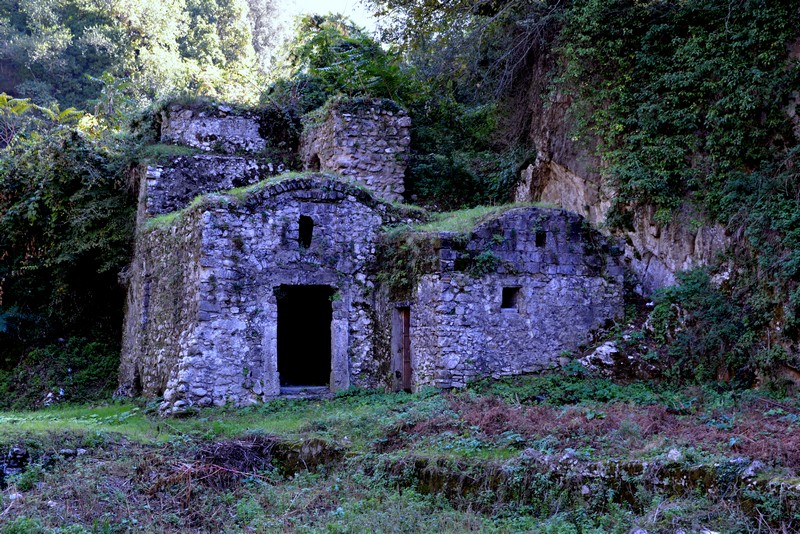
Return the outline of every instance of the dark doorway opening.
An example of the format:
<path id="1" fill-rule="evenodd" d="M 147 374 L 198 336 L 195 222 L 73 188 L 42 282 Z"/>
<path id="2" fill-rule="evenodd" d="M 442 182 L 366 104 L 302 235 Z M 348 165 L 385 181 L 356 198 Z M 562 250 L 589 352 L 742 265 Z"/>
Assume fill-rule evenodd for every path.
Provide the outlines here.
<path id="1" fill-rule="evenodd" d="M 332 304 L 333 288 L 329 286 L 315 285 L 281 285 L 275 291 L 278 307 L 277 341 L 278 357 L 278 369 L 281 387 L 294 386 L 328 386 L 330 381 L 332 354 L 331 336 Z"/>

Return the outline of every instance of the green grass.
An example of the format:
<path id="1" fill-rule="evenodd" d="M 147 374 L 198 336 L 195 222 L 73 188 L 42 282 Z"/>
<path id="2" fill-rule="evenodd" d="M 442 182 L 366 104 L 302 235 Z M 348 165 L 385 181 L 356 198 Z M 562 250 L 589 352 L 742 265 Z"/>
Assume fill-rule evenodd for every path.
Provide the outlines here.
<path id="1" fill-rule="evenodd" d="M 465 233 L 469 232 L 482 223 L 495 218 L 512 209 L 525 207 L 554 208 L 553 205 L 541 203 L 513 203 L 494 206 L 480 206 L 456 211 L 436 213 L 431 216 L 432 221 L 414 227 L 414 230 L 425 232 L 446 232 Z"/>
<path id="2" fill-rule="evenodd" d="M 140 158 L 148 163 L 157 165 L 169 163 L 174 158 L 183 156 L 185 157 L 194 156 L 203 152 L 199 149 L 180 145 L 160 143 L 143 146 L 140 154 Z"/>
<path id="3" fill-rule="evenodd" d="M 637 491 L 634 496 L 617 499 L 614 487 L 590 478 L 580 483 L 592 487 L 589 497 L 571 479 L 534 471 L 525 460 L 526 449 L 557 458 L 567 453 L 581 462 L 662 461 L 672 447 L 681 450 L 686 467 L 728 465 L 730 456 L 743 454 L 729 448 L 729 436 L 737 436 L 747 428 L 776 434 L 781 441 L 797 433 L 791 414 L 797 402 L 782 398 L 781 410 L 758 404 L 759 397 L 706 388 L 672 391 L 647 383 L 621 384 L 580 375 L 557 373 L 481 381 L 462 391 L 445 394 L 429 389 L 413 394 L 350 390 L 326 400 L 275 400 L 254 406 L 201 409 L 192 417 L 162 419 L 155 414 L 156 402 L 114 402 L 77 406 L 56 406 L 36 411 L 0 412 L 0 451 L 19 444 L 29 449 L 35 465 L 23 476 L 10 478 L 11 488 L 0 494 L 0 511 L 9 510 L 0 532 L 52 532 L 55 527 L 74 525 L 75 532 L 118 531 L 217 531 L 380 532 L 390 530 L 408 532 L 497 532 L 520 531 L 563 532 L 627 532 L 636 524 L 648 525 L 654 531 L 664 528 L 702 529 L 736 532 L 759 524 L 740 508 L 735 492 L 712 498 L 692 497 L 683 490 L 677 498 L 635 476 L 626 482 Z M 199 452 L 249 439 L 271 439 L 297 444 L 315 437 L 344 452 L 341 462 L 284 475 L 269 468 L 243 476 L 213 479 L 199 459 Z M 791 501 L 753 489 L 758 508 L 773 525 L 792 520 Z M 692 431 L 687 435 L 648 431 L 653 416 L 665 417 L 659 406 L 691 407 L 693 412 L 673 417 L 665 428 Z M 48 464 L 43 460 L 63 448 L 87 448 L 85 455 Z M 486 489 L 498 472 L 508 477 L 502 497 Z M 789 479 L 793 472 L 771 466 L 770 475 Z M 25 498 L 12 506 L 8 494 L 21 491 Z M 700 438 L 711 432 L 723 432 L 718 442 Z M 635 499 L 637 508 L 627 504 L 626 498 Z M 756 417 L 764 422 L 747 426 Z"/>

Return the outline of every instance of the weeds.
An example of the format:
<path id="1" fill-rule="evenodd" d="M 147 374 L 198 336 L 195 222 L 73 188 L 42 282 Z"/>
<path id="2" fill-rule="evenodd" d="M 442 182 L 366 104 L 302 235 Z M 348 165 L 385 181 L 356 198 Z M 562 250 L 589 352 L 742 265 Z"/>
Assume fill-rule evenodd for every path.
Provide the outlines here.
<path id="1" fill-rule="evenodd" d="M 799 466 L 800 430 L 790 416 L 800 412 L 794 400 L 697 388 L 675 391 L 555 374 L 479 382 L 466 391 L 442 394 L 430 389 L 414 394 L 350 390 L 328 400 L 278 400 L 254 407 L 206 409 L 191 419 L 156 419 L 142 406 L 120 403 L 0 414 L 0 446 L 23 445 L 31 454 L 35 467 L 11 479 L 0 501 L 2 532 L 74 532 L 161 531 L 249 531 L 352 532 L 356 531 L 593 532 L 628 531 L 635 525 L 655 531 L 676 525 L 689 531 L 709 528 L 728 532 L 757 528 L 760 520 L 771 528 L 798 526 L 792 493 L 776 493 L 760 482 L 739 490 L 739 473 L 756 458 L 768 469 L 760 480 L 784 480 Z M 684 486 L 651 482 L 672 477 L 701 488 L 710 481 L 727 490 L 703 498 L 687 495 Z M 665 465 L 655 479 L 641 465 Z M 59 450 L 86 448 L 82 456 L 60 455 Z M 680 451 L 677 461 L 666 459 L 672 449 Z M 11 502 L 9 494 L 18 492 L 24 497 Z M 750 458 L 731 463 L 727 457 Z M 595 475 L 599 465 L 608 475 Z"/>

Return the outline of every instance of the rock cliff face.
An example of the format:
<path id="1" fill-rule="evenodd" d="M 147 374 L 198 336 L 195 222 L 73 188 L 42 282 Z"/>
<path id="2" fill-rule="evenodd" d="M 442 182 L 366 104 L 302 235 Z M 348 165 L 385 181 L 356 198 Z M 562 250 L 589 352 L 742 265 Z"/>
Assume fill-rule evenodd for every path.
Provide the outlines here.
<path id="1" fill-rule="evenodd" d="M 527 102 L 530 118 L 529 140 L 537 151 L 535 161 L 522 171 L 520 182 L 514 193 L 514 200 L 551 203 L 583 216 L 598 228 L 603 228 L 615 192 L 604 172 L 604 162 L 596 155 L 595 144 L 590 140 L 578 140 L 574 137 L 575 121 L 568 111 L 572 101 L 556 88 L 552 88 L 543 80 L 549 80 L 550 59 L 543 56 L 535 67 Z M 653 209 L 641 208 L 634 213 L 633 230 L 621 233 L 626 242 L 625 260 L 639 279 L 638 290 L 645 295 L 661 287 L 674 284 L 676 272 L 710 263 L 731 242 L 723 227 L 698 224 L 689 212 L 681 213 L 670 224 L 659 224 L 655 219 Z"/>

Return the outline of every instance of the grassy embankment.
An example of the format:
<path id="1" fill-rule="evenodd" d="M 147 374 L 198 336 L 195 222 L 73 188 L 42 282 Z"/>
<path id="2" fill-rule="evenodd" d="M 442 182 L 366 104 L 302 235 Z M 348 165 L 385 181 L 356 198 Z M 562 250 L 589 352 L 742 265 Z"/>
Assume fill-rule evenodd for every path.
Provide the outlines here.
<path id="1" fill-rule="evenodd" d="M 625 532 L 638 525 L 652 532 L 708 529 L 726 532 L 795 529 L 800 525 L 795 473 L 800 465 L 800 404 L 794 399 L 777 399 L 758 392 L 738 392 L 700 388 L 672 391 L 641 384 L 624 385 L 575 375 L 557 374 L 481 382 L 464 391 L 442 395 L 430 389 L 413 395 L 351 391 L 329 400 L 278 400 L 254 407 L 208 409 L 186 419 L 159 419 L 149 405 L 129 403 L 51 408 L 35 412 L 0 412 L 0 446 L 26 446 L 33 460 L 27 472 L 10 478 L 0 497 L 0 532 L 101 532 L 178 530 L 248 532 L 297 530 L 310 532 L 443 531 Z M 745 472 L 756 459 L 764 465 L 750 479 Z"/>

